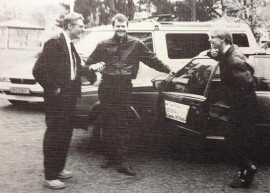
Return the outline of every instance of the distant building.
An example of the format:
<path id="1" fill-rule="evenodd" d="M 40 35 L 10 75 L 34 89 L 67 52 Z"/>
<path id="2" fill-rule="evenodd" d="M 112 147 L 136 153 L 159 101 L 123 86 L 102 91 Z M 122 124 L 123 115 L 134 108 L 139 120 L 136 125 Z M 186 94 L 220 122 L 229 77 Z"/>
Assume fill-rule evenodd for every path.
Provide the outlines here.
<path id="1" fill-rule="evenodd" d="M 27 48 L 38 47 L 42 46 L 42 44 L 40 40 L 40 35 L 44 28 L 39 26 L 33 25 L 23 21 L 17 20 L 7 20 L 9 21 L 0 22 L 0 39 L 5 40 L 0 42 L 0 48 L 6 48 L 4 49 L 15 48 Z"/>

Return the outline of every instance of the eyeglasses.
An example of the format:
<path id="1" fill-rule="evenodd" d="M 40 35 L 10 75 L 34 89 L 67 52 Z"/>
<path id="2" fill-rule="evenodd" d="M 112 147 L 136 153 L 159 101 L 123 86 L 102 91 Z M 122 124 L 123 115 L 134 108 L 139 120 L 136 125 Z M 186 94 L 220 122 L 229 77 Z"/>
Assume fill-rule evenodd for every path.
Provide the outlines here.
<path id="1" fill-rule="evenodd" d="M 75 23 L 71 25 L 75 26 L 76 25 L 80 27 L 78 28 L 84 28 L 86 26 L 82 25 L 76 24 Z"/>
<path id="2" fill-rule="evenodd" d="M 220 37 L 217 36 L 210 36 L 211 39 L 218 38 Z"/>

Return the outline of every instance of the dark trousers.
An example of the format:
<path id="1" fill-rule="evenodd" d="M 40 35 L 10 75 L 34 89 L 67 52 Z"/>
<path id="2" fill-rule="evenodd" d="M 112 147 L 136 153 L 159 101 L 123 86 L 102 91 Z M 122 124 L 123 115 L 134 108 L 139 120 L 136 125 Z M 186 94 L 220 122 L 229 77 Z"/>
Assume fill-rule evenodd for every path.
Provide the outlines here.
<path id="1" fill-rule="evenodd" d="M 130 108 L 131 104 L 132 84 L 130 79 L 121 77 L 104 77 L 102 82 L 99 87 L 99 97 L 102 110 L 102 117 L 103 137 L 105 149 L 105 157 L 110 161 L 114 163 L 119 164 L 126 162 L 129 157 L 128 152 L 130 144 L 132 127 L 132 117 Z"/>
<path id="2" fill-rule="evenodd" d="M 252 156 L 253 157 L 256 145 L 255 142 L 255 132 L 254 123 L 256 114 L 253 112 L 256 112 L 256 105 L 257 103 L 255 94 L 253 94 L 234 101 L 231 107 L 228 131 L 226 139 L 228 145 L 232 156 L 241 171 L 245 169 L 251 165 L 254 164 Z"/>
<path id="3" fill-rule="evenodd" d="M 44 161 L 45 175 L 45 179 L 50 180 L 58 179 L 59 172 L 63 170 L 65 166 L 67 154 L 72 136 L 73 129 L 72 124 L 73 118 L 75 114 L 76 100 L 75 90 L 76 89 L 72 88 L 67 91 L 63 92 L 58 96 L 45 96 L 44 98 L 46 107 L 46 121 L 47 129 L 45 133 L 43 144 Z"/>

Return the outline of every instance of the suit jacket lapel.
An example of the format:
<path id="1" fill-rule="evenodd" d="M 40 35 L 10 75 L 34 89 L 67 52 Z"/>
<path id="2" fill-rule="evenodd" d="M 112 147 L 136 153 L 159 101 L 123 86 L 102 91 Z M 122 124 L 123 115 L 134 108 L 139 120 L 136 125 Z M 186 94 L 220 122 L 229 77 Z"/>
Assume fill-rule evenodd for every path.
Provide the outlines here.
<path id="1" fill-rule="evenodd" d="M 64 34 L 62 32 L 60 35 L 59 41 L 60 39 L 60 42 L 63 47 L 66 58 L 66 61 L 70 61 L 66 63 L 69 67 L 70 68 L 71 63 L 69 53 L 69 52 L 65 38 Z M 80 67 L 81 63 L 81 59 L 75 48 L 75 54 L 76 60 L 75 64 L 77 67 L 78 70 L 81 66 Z M 69 72 L 70 74 L 70 71 Z"/>
<path id="2" fill-rule="evenodd" d="M 66 64 L 70 65 L 71 64 L 69 52 L 65 38 L 63 33 L 61 33 L 60 36 L 59 41 L 60 39 L 61 44 L 63 47 L 66 58 L 67 59 L 65 60 L 70 62 Z"/>

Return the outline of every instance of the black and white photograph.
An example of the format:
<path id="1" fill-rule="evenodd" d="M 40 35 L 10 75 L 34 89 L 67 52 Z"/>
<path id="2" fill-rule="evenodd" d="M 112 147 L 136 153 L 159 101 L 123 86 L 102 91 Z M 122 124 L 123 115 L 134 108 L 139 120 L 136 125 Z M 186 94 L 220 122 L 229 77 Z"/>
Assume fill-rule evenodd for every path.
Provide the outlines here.
<path id="1" fill-rule="evenodd" d="M 48 193 L 52 192 L 73 193 L 233 193 L 253 192 L 270 193 L 270 0 L 0 0 L 0 27 L 0 188 L 0 193 Z"/>

